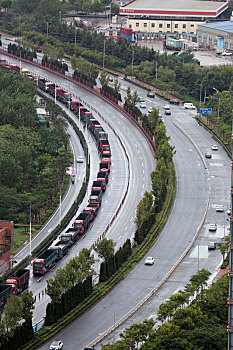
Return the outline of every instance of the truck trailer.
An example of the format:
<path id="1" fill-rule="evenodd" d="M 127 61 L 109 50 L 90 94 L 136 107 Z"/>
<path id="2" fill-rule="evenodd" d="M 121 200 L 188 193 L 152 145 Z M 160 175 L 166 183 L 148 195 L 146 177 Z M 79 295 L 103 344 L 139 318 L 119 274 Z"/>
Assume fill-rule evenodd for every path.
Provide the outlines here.
<path id="1" fill-rule="evenodd" d="M 19 294 L 28 287 L 30 276 L 30 270 L 26 269 L 21 269 L 14 274 L 9 277 L 8 278 L 5 283 L 6 284 L 11 286 L 12 288 L 12 294 Z"/>
<path id="2" fill-rule="evenodd" d="M 85 233 L 88 227 L 90 220 L 90 213 L 88 212 L 81 212 L 75 220 L 73 224 L 73 227 L 78 230 L 79 235 L 81 235 Z"/>
<path id="3" fill-rule="evenodd" d="M 42 275 L 52 267 L 57 259 L 58 259 L 58 253 L 57 249 L 47 249 L 47 250 L 40 254 L 33 262 L 33 274 L 36 275 Z"/>
<path id="4" fill-rule="evenodd" d="M 12 294 L 12 287 L 8 284 L 3 284 L 1 285 L 0 286 L 0 311 L 3 311 L 3 309 L 8 297 Z"/>

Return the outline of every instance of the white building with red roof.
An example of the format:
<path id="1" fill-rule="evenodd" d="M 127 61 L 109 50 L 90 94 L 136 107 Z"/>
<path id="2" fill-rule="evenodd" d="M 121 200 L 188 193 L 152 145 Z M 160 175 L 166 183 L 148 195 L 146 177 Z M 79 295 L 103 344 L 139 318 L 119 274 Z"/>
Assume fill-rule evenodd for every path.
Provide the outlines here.
<path id="1" fill-rule="evenodd" d="M 181 33 L 195 34 L 199 24 L 207 23 L 205 21 L 217 19 L 228 7 L 228 2 L 224 1 L 192 0 L 135 0 L 120 8 L 119 14 L 127 17 L 127 28 L 133 29 L 134 32 L 161 33 L 176 33 L 183 34 Z"/>

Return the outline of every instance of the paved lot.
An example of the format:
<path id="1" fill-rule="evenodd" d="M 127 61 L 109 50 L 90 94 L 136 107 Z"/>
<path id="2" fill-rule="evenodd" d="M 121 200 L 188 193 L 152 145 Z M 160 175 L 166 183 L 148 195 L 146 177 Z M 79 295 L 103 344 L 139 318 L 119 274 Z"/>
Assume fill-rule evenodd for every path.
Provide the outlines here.
<path id="1" fill-rule="evenodd" d="M 200 61 L 200 65 L 205 66 L 218 65 L 233 64 L 233 56 L 224 57 L 218 56 L 217 57 L 215 51 L 213 51 L 205 49 L 199 49 L 201 50 L 194 51 L 195 57 L 196 58 Z M 138 45 L 145 46 L 151 48 L 155 49 L 153 50 L 163 52 L 163 41 L 161 40 L 154 41 L 146 40 L 142 40 L 137 42 Z M 168 53 L 172 53 L 174 51 L 168 51 Z"/>

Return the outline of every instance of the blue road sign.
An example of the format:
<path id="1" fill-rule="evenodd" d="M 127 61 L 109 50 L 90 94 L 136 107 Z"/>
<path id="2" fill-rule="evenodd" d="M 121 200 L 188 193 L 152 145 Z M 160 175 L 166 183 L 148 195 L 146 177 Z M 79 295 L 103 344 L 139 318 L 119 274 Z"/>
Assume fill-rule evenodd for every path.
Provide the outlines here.
<path id="1" fill-rule="evenodd" d="M 200 114 L 208 114 L 208 115 L 212 114 L 212 108 L 200 108 Z"/>

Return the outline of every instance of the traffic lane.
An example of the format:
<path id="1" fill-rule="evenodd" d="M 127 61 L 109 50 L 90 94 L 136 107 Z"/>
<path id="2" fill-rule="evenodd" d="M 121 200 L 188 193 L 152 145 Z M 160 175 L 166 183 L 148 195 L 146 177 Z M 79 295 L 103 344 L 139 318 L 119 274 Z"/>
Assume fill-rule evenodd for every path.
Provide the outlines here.
<path id="1" fill-rule="evenodd" d="M 73 87 L 73 85 L 74 85 L 75 90 L 77 88 L 77 86 L 73 84 L 73 85 L 71 84 L 71 87 Z M 48 77 L 48 80 L 50 78 L 51 74 L 49 73 L 49 77 Z M 40 74 L 40 71 L 39 70 L 37 70 L 37 73 L 39 73 Z M 59 79 L 59 77 L 56 77 L 56 80 L 58 80 Z M 80 95 L 80 93 L 78 92 L 78 95 Z M 101 106 L 103 101 L 101 101 Z M 44 73 L 44 72 L 43 72 Z M 47 72 L 46 73 L 47 73 Z M 71 90 L 71 89 L 70 89 Z M 76 90 L 75 91 L 76 91 Z M 86 92 L 86 91 L 85 91 Z"/>
<path id="2" fill-rule="evenodd" d="M 76 186 L 70 186 L 67 192 L 63 198 L 61 216 L 62 219 L 65 216 L 69 209 L 71 204 L 76 198 L 81 188 L 81 184 L 84 178 L 85 172 L 85 165 L 81 166 L 83 167 L 79 167 L 79 178 L 82 179 Z M 58 225 L 60 212 L 58 207 L 55 212 L 50 218 L 46 225 L 46 227 L 42 228 L 38 234 L 32 238 L 32 251 L 39 244 L 40 244 L 47 235 Z M 82 153 L 82 148 L 80 142 L 81 141 L 77 141 L 77 136 L 72 127 L 70 125 L 68 129 L 73 147 L 76 153 Z M 24 245 L 22 249 L 17 252 L 14 257 L 18 263 L 29 253 L 29 243 Z"/>
<path id="3" fill-rule="evenodd" d="M 187 147 L 188 143 L 187 139 L 179 135 L 176 146 L 177 149 L 185 149 L 186 157 L 179 159 L 180 152 L 177 151 L 176 157 L 180 167 L 180 173 L 177 178 L 178 186 L 176 200 L 172 209 L 172 213 L 164 229 L 158 238 L 155 245 L 150 250 L 147 255 L 155 257 L 157 270 L 144 265 L 144 259 L 131 271 L 123 281 L 119 284 L 104 298 L 103 302 L 99 303 L 82 317 L 82 319 L 75 321 L 71 326 L 61 333 L 61 337 L 68 349 L 74 349 L 71 342 L 75 341 L 75 334 L 79 334 L 79 340 L 80 348 L 95 339 L 103 330 L 111 325 L 109 317 L 101 321 L 101 326 L 92 321 L 96 320 L 103 305 L 111 305 L 111 309 L 116 308 L 116 322 L 130 310 L 157 284 L 170 269 L 185 249 L 194 235 L 203 215 L 203 208 L 206 201 L 207 193 L 208 188 L 205 188 L 206 178 L 206 174 L 201 171 L 200 160 L 196 153 L 194 154 L 189 152 Z M 196 177 L 200 181 L 195 181 L 191 190 L 190 195 L 186 194 L 187 186 L 180 186 L 186 179 L 186 184 L 193 181 Z M 195 219 L 192 220 L 185 219 L 190 215 Z M 196 195 L 195 200 L 191 195 Z M 193 188 L 198 187 L 195 192 Z M 173 125 L 175 133 L 177 131 Z M 86 335 L 88 333 L 88 343 Z"/>
<path id="4" fill-rule="evenodd" d="M 126 173 L 126 160 L 119 144 L 111 135 L 111 130 L 106 130 L 109 134 L 109 138 L 111 141 L 111 151 L 113 155 L 113 159 L 116 158 L 112 165 L 108 184 L 102 199 L 102 203 L 97 216 L 86 232 L 85 236 L 81 236 L 79 240 L 76 242 L 75 246 L 70 249 L 67 255 L 61 261 L 57 262 L 56 267 L 57 268 L 64 267 L 68 261 L 76 256 L 82 248 L 90 248 L 96 241 L 100 235 L 105 229 L 116 210 L 124 191 L 125 185 L 125 176 L 120 175 Z M 38 294 L 38 286 L 40 291 L 46 288 L 46 280 L 54 276 L 56 272 L 56 269 L 47 272 L 46 274 L 38 284 L 38 277 L 32 277 L 30 284 L 30 290 L 32 290 L 33 294 Z M 77 212 L 71 220 L 69 226 L 71 226 L 74 220 L 83 209 L 87 206 L 92 184 L 97 177 L 97 168 L 95 173 L 92 173 L 92 177 L 89 182 L 88 189 L 84 199 Z M 99 158 L 96 150 L 96 165 L 99 165 Z M 114 196 L 108 196 L 108 192 L 115 190 Z M 119 154 L 119 159 L 117 158 L 117 154 Z M 63 230 L 66 231 L 67 227 Z M 95 144 L 93 144 L 94 148 Z"/>
<path id="5" fill-rule="evenodd" d="M 129 191 L 133 197 L 127 198 L 118 216 L 118 220 L 113 225 L 107 237 L 112 238 L 113 236 L 117 244 L 116 249 L 124 243 L 127 237 L 133 238 L 134 234 L 135 225 L 134 221 L 138 202 L 143 196 L 146 190 L 151 191 L 151 183 L 150 174 L 155 168 L 156 164 L 153 153 L 148 143 L 144 138 L 140 131 L 132 125 L 132 122 L 120 114 L 116 114 L 115 108 L 114 110 L 112 106 L 109 106 L 109 114 L 108 121 L 114 124 L 116 130 L 120 137 L 124 139 L 124 143 L 127 149 L 130 159 L 134 159 L 133 163 L 130 161 L 130 180 Z M 138 186 L 141 191 L 135 191 Z"/>
<path id="6" fill-rule="evenodd" d="M 208 251 L 208 243 L 211 241 L 219 242 L 224 235 L 224 228 L 223 219 L 226 218 L 226 208 L 229 202 L 229 193 L 226 197 L 226 188 L 230 188 L 231 170 L 229 157 L 219 144 L 219 153 L 214 153 L 217 163 L 217 167 L 212 160 L 206 160 L 207 166 L 207 181 L 210 182 L 210 205 L 207 215 L 206 222 L 203 227 L 196 242 L 193 247 L 182 262 L 164 285 L 131 317 L 111 335 L 104 340 L 104 344 L 111 340 L 114 334 L 116 340 L 119 336 L 119 333 L 123 331 L 127 327 L 136 322 L 140 322 L 146 318 L 151 318 L 156 319 L 157 315 L 156 311 L 161 303 L 166 301 L 170 296 L 183 288 L 188 283 L 191 276 L 197 272 L 199 265 L 199 269 L 205 268 L 211 272 L 210 282 L 216 274 L 222 261 L 222 256 L 219 250 Z M 195 122 L 191 128 L 192 136 L 196 141 L 202 153 L 207 149 L 213 140 L 213 136 Z M 224 204 L 224 213 L 216 213 L 215 192 L 219 194 L 217 203 Z M 208 222 L 218 222 L 218 228 L 216 233 L 211 233 L 208 229 Z M 158 269 L 156 263 L 153 268 Z M 190 120 L 191 124 L 194 121 Z M 96 348 L 99 349 L 98 345 Z"/>

